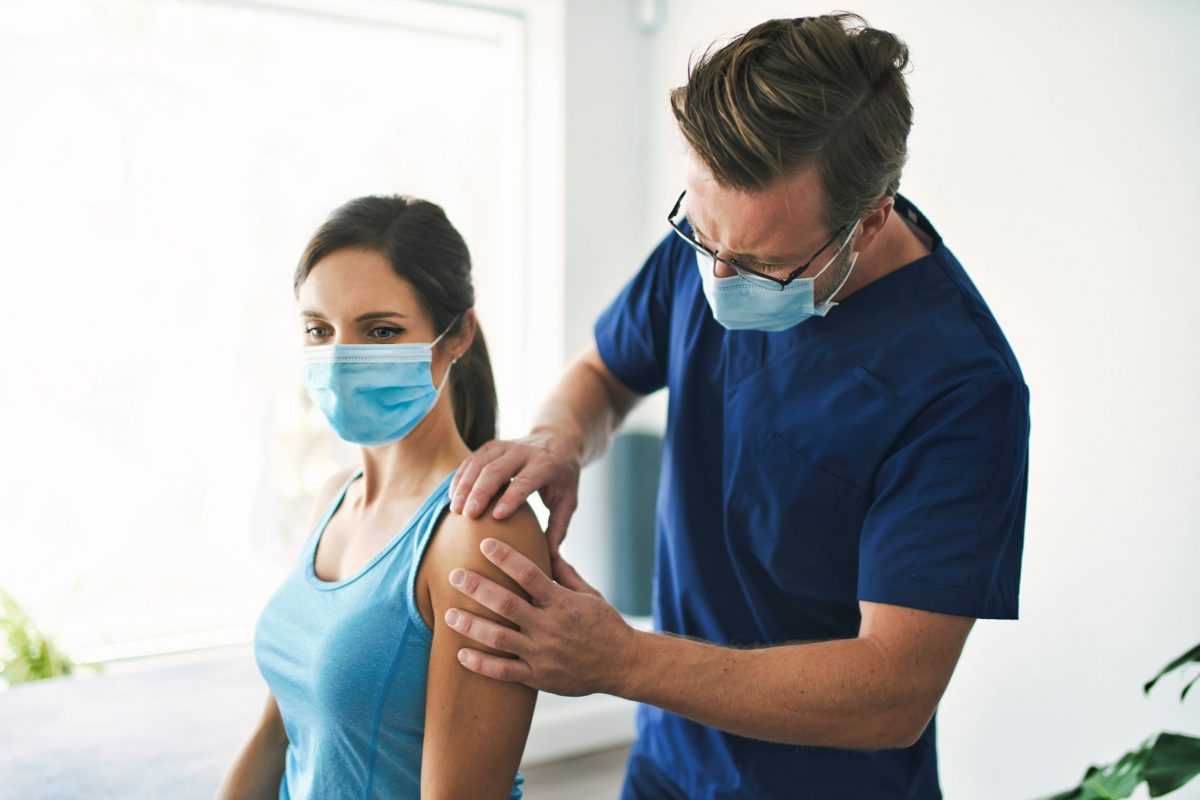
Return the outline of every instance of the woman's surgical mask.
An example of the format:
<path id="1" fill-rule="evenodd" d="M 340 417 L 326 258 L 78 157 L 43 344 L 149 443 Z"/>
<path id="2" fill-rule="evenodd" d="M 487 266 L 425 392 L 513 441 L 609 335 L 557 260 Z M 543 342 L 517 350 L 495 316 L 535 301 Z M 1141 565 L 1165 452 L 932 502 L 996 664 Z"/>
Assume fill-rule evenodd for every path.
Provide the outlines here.
<path id="1" fill-rule="evenodd" d="M 836 304 L 831 301 L 816 304 L 814 296 L 815 280 L 835 262 L 852 239 L 858 223 L 850 227 L 850 233 L 834 255 L 815 276 L 796 279 L 781 289 L 766 288 L 737 275 L 725 278 L 717 278 L 714 273 L 715 264 L 712 256 L 697 250 L 696 259 L 699 270 L 704 294 L 717 322 L 728 330 L 754 330 L 772 332 L 788 329 L 815 316 L 824 316 Z M 858 252 L 851 252 L 849 266 L 843 279 L 829 296 L 833 297 L 846 284 L 858 256 Z"/>
<path id="2" fill-rule="evenodd" d="M 322 412 L 340 438 L 351 443 L 369 446 L 381 445 L 402 439 L 429 414 L 448 379 L 453 362 L 448 365 L 440 387 L 433 385 L 431 370 L 433 347 L 447 334 L 448 328 L 431 343 L 422 343 L 314 346 L 305 348 L 306 388 L 310 398 Z"/>

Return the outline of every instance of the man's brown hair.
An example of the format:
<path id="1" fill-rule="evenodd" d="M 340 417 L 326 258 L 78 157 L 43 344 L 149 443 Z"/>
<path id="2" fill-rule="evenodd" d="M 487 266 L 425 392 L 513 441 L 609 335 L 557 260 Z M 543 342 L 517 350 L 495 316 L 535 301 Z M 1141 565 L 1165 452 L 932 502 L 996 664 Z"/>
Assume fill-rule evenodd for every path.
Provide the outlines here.
<path id="1" fill-rule="evenodd" d="M 884 195 L 895 195 L 907 154 L 906 141 L 913 113 L 902 71 L 908 64 L 908 48 L 891 33 L 871 28 L 857 14 L 839 13 L 827 16 L 772 20 L 757 26 L 716 49 L 711 48 L 689 67 L 689 82 L 671 92 L 671 105 L 681 130 L 693 151 L 720 184 L 745 191 L 759 191 L 780 178 L 815 163 L 826 192 L 825 222 L 832 231 L 861 217 Z"/>

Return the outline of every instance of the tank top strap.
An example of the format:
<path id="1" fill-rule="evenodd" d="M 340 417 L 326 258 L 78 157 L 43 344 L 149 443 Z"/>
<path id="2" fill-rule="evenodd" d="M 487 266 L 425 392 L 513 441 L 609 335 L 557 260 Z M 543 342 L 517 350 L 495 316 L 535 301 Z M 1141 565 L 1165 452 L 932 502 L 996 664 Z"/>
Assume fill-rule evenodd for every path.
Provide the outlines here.
<path id="1" fill-rule="evenodd" d="M 301 549 L 302 557 L 300 566 L 303 570 L 307 565 L 312 563 L 316 544 L 335 513 L 344 501 L 349 488 L 353 482 L 363 475 L 363 471 L 360 467 L 354 471 L 332 498 L 324 514 L 310 532 L 304 545 Z"/>
<path id="2" fill-rule="evenodd" d="M 415 536 L 412 542 L 405 585 L 405 594 L 409 600 L 408 607 L 411 622 L 422 635 L 427 638 L 432 636 L 432 632 L 420 613 L 416 595 L 416 580 L 423 557 L 439 524 L 450 504 L 449 488 L 457 469 L 446 476 L 438 487 L 430 494 L 413 522 L 413 532 Z"/>

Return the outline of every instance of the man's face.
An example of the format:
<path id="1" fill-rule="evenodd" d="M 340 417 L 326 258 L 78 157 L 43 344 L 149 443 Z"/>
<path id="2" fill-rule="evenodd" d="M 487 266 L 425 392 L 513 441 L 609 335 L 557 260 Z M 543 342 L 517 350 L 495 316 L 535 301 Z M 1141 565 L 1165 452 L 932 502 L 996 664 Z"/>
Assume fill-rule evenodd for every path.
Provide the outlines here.
<path id="1" fill-rule="evenodd" d="M 824 193 L 816 167 L 807 167 L 792 175 L 781 179 L 759 192 L 747 192 L 720 185 L 699 160 L 689 155 L 685 180 L 687 217 L 698 240 L 721 257 L 730 258 L 760 271 L 785 277 L 795 267 L 808 261 L 835 233 L 826 227 L 824 217 Z M 848 267 L 853 244 L 841 251 L 835 263 L 817 279 L 814 293 L 816 302 L 823 303 L 841 282 Z M 801 277 L 813 277 L 826 265 L 844 239 L 840 237 L 821 251 Z M 718 261 L 714 264 L 716 278 L 730 277 L 736 274 L 728 265 Z"/>

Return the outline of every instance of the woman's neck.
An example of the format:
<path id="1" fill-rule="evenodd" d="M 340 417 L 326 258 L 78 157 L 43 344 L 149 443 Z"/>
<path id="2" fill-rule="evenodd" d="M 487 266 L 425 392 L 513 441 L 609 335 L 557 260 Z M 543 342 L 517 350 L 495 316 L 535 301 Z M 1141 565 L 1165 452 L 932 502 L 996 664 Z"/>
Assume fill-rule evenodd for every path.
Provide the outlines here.
<path id="1" fill-rule="evenodd" d="M 449 472 L 455 469 L 470 452 L 457 430 L 448 395 L 443 395 L 425 418 L 404 438 L 382 446 L 362 448 L 363 479 L 361 501 L 364 506 L 373 505 L 383 497 L 389 500 L 427 496 Z"/>

